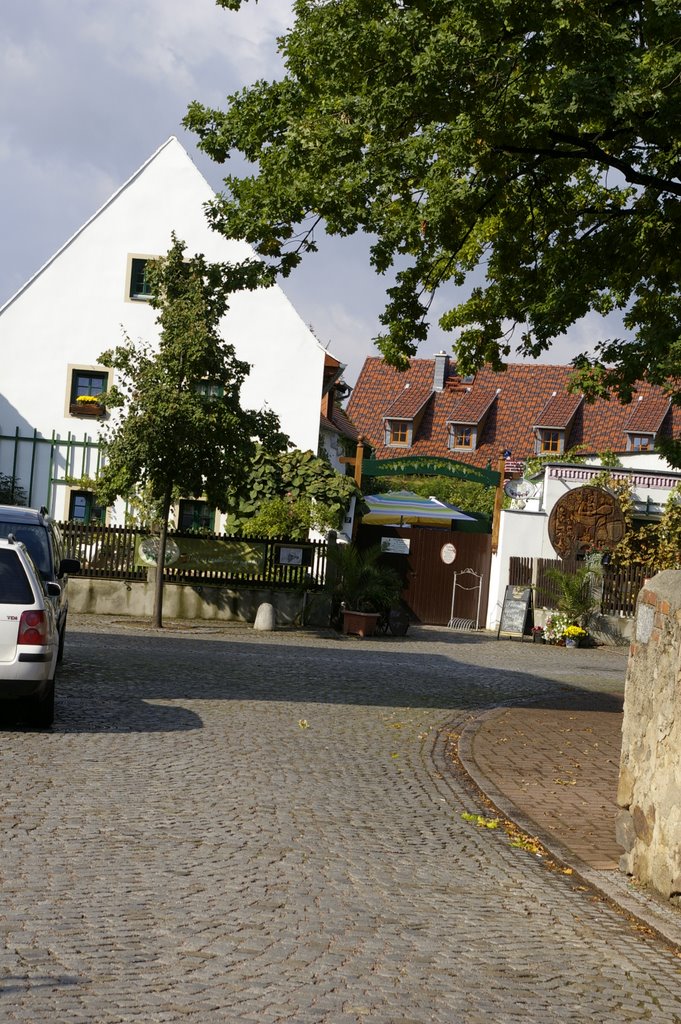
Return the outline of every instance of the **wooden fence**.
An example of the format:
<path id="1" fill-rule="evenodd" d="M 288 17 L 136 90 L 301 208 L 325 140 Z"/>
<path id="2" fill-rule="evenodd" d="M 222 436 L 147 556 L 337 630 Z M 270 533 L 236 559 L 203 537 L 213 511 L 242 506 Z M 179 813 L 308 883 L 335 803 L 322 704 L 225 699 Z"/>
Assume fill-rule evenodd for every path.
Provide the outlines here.
<path id="1" fill-rule="evenodd" d="M 602 589 L 599 611 L 605 615 L 634 617 L 637 594 L 643 586 L 644 580 L 654 574 L 654 570 L 641 565 L 633 565 L 625 567 L 616 568 L 609 566 L 603 566 Z M 547 576 L 547 569 L 556 568 L 564 572 L 573 572 L 585 563 L 570 559 L 561 560 L 541 559 L 533 559 L 529 557 L 510 557 L 509 583 L 513 585 L 530 586 L 533 582 L 534 561 L 536 561 L 536 576 L 534 602 L 535 607 L 555 608 L 559 592 L 558 585 Z"/>
<path id="2" fill-rule="evenodd" d="M 271 588 L 294 589 L 301 587 L 313 590 L 324 587 L 327 546 L 323 541 L 300 542 L 287 539 L 255 539 L 222 535 L 202 535 L 190 532 L 171 531 L 168 535 L 172 550 L 181 554 L 176 562 L 165 567 L 163 579 L 182 583 L 249 584 Z M 154 541 L 149 532 L 134 528 L 68 522 L 59 524 L 68 554 L 81 560 L 81 576 L 111 579 L 147 580 L 147 567 L 140 561 L 140 547 L 145 540 Z"/>

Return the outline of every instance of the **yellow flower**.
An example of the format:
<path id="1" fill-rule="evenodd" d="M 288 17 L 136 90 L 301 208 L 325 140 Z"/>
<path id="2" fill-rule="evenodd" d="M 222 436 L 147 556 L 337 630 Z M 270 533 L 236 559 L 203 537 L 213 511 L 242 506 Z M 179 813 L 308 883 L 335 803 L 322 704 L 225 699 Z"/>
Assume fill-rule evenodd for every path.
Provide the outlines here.
<path id="1" fill-rule="evenodd" d="M 570 625 L 565 628 L 563 635 L 566 637 L 579 638 L 583 637 L 587 635 L 586 630 L 578 626 L 574 625 Z"/>

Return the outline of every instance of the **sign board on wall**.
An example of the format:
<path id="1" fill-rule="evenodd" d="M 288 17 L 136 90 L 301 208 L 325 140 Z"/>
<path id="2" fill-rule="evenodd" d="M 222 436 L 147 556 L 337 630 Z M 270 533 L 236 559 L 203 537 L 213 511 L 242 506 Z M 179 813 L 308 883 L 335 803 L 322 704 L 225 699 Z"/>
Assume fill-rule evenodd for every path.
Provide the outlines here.
<path id="1" fill-rule="evenodd" d="M 168 538 L 165 555 L 165 564 L 174 568 L 201 571 L 259 573 L 263 571 L 265 562 L 265 544 L 261 542 L 239 541 L 207 537 L 174 536 Z M 139 538 L 136 543 L 135 566 L 156 566 L 159 552 L 159 539 L 155 537 Z"/>
<path id="2" fill-rule="evenodd" d="M 278 560 L 280 564 L 291 565 L 303 565 L 303 549 L 299 547 L 287 547 L 283 546 L 278 549 L 279 555 Z"/>
<path id="3" fill-rule="evenodd" d="M 456 549 L 454 545 L 450 543 L 446 543 L 441 549 L 440 556 L 443 563 L 448 565 L 453 563 L 456 558 Z"/>
<path id="4" fill-rule="evenodd" d="M 381 540 L 381 551 L 385 553 L 398 554 L 409 554 L 410 548 L 410 539 L 395 537 L 383 537 Z"/>

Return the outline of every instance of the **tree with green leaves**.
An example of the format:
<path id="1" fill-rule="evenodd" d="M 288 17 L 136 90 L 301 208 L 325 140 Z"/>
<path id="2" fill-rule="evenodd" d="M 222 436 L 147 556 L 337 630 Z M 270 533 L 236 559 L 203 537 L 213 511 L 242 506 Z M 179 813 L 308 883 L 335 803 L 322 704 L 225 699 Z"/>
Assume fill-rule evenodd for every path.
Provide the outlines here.
<path id="1" fill-rule="evenodd" d="M 0 504 L 5 504 L 15 506 L 25 506 L 27 503 L 27 494 L 25 489 L 20 483 L 17 477 L 2 473 L 0 473 Z"/>
<path id="2" fill-rule="evenodd" d="M 263 268 L 255 261 L 237 266 L 207 263 L 202 255 L 186 258 L 184 243 L 174 237 L 168 255 L 148 266 L 148 276 L 160 331 L 159 346 L 129 341 L 100 355 L 100 363 L 115 370 L 115 382 L 105 396 L 106 408 L 112 412 L 112 422 L 103 435 L 105 464 L 97 482 L 97 499 L 106 503 L 142 490 L 150 501 L 158 503 L 160 521 L 153 626 L 162 627 L 163 576 L 169 513 L 174 499 L 180 496 L 205 497 L 211 505 L 225 511 L 247 482 L 257 438 L 267 451 L 278 451 L 287 446 L 274 413 L 243 410 L 240 405 L 240 389 L 248 373 L 248 364 L 236 358 L 234 347 L 223 339 L 219 329 L 230 292 L 263 284 Z"/>
<path id="3" fill-rule="evenodd" d="M 681 403 L 681 7 L 676 0 L 365 0 L 295 0 L 295 25 L 278 43 L 286 70 L 280 81 L 260 81 L 230 97 L 226 112 L 192 103 L 185 120 L 206 153 L 220 163 L 238 151 L 253 170 L 227 176 L 225 193 L 212 203 L 211 223 L 227 236 L 246 238 L 277 274 L 287 275 L 315 245 L 315 231 L 345 236 L 361 230 L 372 237 L 370 261 L 377 272 L 397 271 L 381 321 L 385 328 L 377 343 L 388 363 L 404 368 L 428 332 L 429 309 L 437 291 L 469 284 L 469 291 L 440 318 L 441 327 L 454 333 L 454 348 L 463 373 L 487 363 L 499 370 L 512 351 L 536 357 L 589 311 L 622 315 L 622 337 L 603 338 L 577 359 L 574 386 L 592 397 L 612 394 L 628 402 L 637 380 L 667 386 L 674 403 Z M 681 465 L 681 438 L 664 448 L 672 464 Z M 236 11 L 244 0 L 216 0 L 219 5 Z"/>
<path id="4" fill-rule="evenodd" d="M 312 528 L 321 531 L 340 528 L 351 498 L 358 491 L 353 478 L 336 473 L 327 460 L 314 455 L 311 451 L 292 450 L 275 454 L 260 447 L 251 463 L 248 481 L 228 522 L 228 529 L 254 537 L 284 537 L 301 540 L 306 538 Z"/>

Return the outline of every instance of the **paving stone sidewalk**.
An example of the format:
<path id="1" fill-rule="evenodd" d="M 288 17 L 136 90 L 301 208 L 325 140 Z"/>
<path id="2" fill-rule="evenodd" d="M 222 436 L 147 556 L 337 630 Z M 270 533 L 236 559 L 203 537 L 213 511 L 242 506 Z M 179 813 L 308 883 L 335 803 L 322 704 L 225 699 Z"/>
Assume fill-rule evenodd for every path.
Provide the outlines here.
<path id="1" fill-rule="evenodd" d="M 458 741 L 458 754 L 465 769 L 493 804 L 524 830 L 540 840 L 547 849 L 625 911 L 637 917 L 640 922 L 681 948 L 681 911 L 619 872 L 620 848 L 615 840 L 623 703 L 623 693 L 576 692 L 561 690 L 549 701 L 487 710 L 469 720 Z"/>
<path id="2" fill-rule="evenodd" d="M 73 620 L 58 684 L 56 728 L 49 735 L 7 723 L 0 731 L 0 1020 L 11 1024 L 448 1024 L 677 1024 L 681 1018 L 678 950 L 631 921 L 580 879 L 548 868 L 544 860 L 511 845 L 505 832 L 481 829 L 465 817 L 484 807 L 468 775 L 451 755 L 452 743 L 495 707 L 553 709 L 567 697 L 575 710 L 590 711 L 595 694 L 621 698 L 625 660 L 611 652 L 562 652 L 435 629 L 366 641 L 324 632 L 257 634 L 250 628 L 168 623 L 161 634 L 135 623 L 112 619 Z"/>

